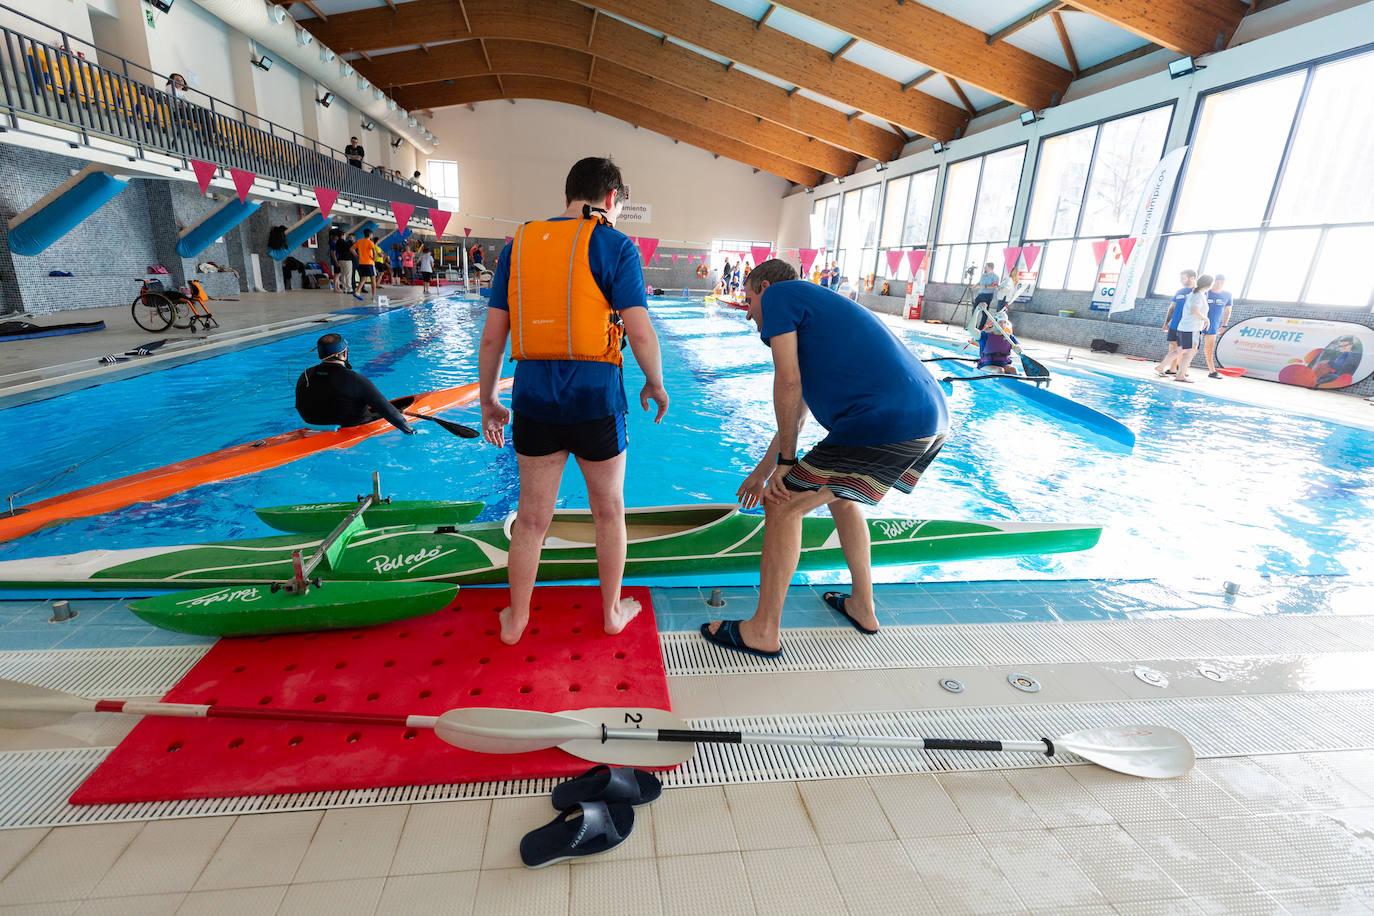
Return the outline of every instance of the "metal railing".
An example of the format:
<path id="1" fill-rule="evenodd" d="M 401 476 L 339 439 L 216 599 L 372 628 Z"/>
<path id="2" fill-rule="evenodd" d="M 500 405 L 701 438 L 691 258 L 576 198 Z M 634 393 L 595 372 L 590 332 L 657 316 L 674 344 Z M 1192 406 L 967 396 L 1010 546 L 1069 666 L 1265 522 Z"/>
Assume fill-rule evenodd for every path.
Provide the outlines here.
<path id="1" fill-rule="evenodd" d="M 55 37 L 49 43 L 0 26 L 0 110 L 9 129 L 21 129 L 20 118 L 36 118 L 79 131 L 83 144 L 93 136 L 129 144 L 141 159 L 146 151 L 251 171 L 261 177 L 306 188 L 321 186 L 337 189 L 343 197 L 374 204 L 396 201 L 424 208 L 437 207 L 437 201 L 407 184 L 349 165 L 343 152 L 300 134 L 101 49 L 1 4 L 0 10 L 27 20 Z M 99 64 L 87 58 L 88 52 L 98 56 Z"/>

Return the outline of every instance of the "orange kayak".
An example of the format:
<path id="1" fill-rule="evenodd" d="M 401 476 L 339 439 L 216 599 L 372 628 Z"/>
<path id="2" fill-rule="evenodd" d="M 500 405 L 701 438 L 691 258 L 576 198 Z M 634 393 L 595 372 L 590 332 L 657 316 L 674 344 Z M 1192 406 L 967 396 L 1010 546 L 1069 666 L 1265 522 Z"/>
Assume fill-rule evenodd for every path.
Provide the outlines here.
<path id="1" fill-rule="evenodd" d="M 226 480 L 274 468 L 327 449 L 347 448 L 395 428 L 385 419 L 332 431 L 305 428 L 225 449 L 67 493 L 19 507 L 12 516 L 0 518 L 0 541 L 11 540 L 64 521 L 103 514 L 132 504 L 157 500 L 207 483 Z M 403 410 L 427 415 L 477 400 L 479 384 L 474 383 L 397 399 L 394 403 Z M 503 379 L 500 387 L 508 388 L 511 380 Z"/>

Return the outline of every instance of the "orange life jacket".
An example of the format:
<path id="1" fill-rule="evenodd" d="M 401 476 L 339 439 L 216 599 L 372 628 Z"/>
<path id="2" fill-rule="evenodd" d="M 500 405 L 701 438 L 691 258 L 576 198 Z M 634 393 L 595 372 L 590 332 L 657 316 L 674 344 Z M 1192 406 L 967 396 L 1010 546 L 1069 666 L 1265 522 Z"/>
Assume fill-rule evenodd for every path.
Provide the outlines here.
<path id="1" fill-rule="evenodd" d="M 597 361 L 622 365 L 621 342 L 624 332 L 618 316 L 591 274 L 588 243 L 601 220 L 573 219 L 552 221 L 533 221 L 522 226 L 514 235 L 508 297 L 510 308 L 512 359 L 574 360 Z"/>

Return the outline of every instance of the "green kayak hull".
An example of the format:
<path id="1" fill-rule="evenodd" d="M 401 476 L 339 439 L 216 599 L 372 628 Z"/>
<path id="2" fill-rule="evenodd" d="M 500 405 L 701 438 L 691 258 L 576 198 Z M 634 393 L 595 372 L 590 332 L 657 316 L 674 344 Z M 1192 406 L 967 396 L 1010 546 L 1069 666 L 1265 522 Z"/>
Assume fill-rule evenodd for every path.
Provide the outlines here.
<path id="1" fill-rule="evenodd" d="M 266 585 L 234 586 L 188 591 L 136 601 L 129 607 L 139 618 L 164 629 L 195 635 L 222 637 L 250 636 L 364 627 L 420 616 L 440 610 L 454 599 L 459 587 L 448 583 L 331 581 L 298 594 Z"/>
<path id="2" fill-rule="evenodd" d="M 484 503 L 480 501 L 432 501 L 428 500 L 402 501 L 381 502 L 366 510 L 367 523 L 371 527 L 390 525 L 457 525 L 472 521 L 483 509 Z M 276 530 L 295 533 L 329 532 L 359 506 L 356 501 L 261 508 L 254 513 L 265 523 Z"/>
<path id="3" fill-rule="evenodd" d="M 319 532 L 225 542 L 111 551 L 93 550 L 71 555 L 0 562 L 0 587 L 80 585 L 85 588 L 174 587 L 271 583 L 292 579 L 291 552 L 313 553 L 325 535 Z M 410 525 L 370 527 L 370 511 L 359 526 L 332 546 L 329 559 L 313 573 L 326 581 L 443 581 L 467 584 L 506 583 L 510 520 L 445 526 Z M 764 516 L 742 513 L 732 504 L 627 509 L 627 577 L 758 574 L 762 549 Z M 1102 528 L 1088 525 L 869 518 L 872 564 L 882 566 L 939 563 L 975 559 L 1049 554 L 1090 549 L 1100 538 Z M 544 543 L 538 575 L 540 581 L 597 578 L 594 526 L 588 510 L 567 510 L 556 513 Z M 829 517 L 804 518 L 799 570 L 840 569 L 846 564 L 833 523 Z"/>

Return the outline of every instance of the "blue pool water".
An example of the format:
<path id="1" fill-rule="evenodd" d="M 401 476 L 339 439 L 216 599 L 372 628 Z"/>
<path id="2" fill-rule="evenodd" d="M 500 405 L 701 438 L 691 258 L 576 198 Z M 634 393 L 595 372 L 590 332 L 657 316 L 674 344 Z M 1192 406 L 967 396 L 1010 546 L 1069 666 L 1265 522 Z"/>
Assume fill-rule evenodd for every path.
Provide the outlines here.
<path id="1" fill-rule="evenodd" d="M 878 570 L 878 581 L 1193 576 L 1218 579 L 1257 574 L 1367 574 L 1374 570 L 1374 482 L 1366 469 L 1374 462 L 1374 433 L 1206 397 L 1194 391 L 1088 373 L 1056 373 L 1052 390 L 1119 418 L 1139 435 L 1133 455 L 1099 437 L 1063 425 L 1038 407 L 997 387 L 958 385 L 950 399 L 955 428 L 944 452 L 912 495 L 891 494 L 874 515 L 1101 523 L 1107 530 L 1098 548 L 1080 554 Z M 313 361 L 313 333 L 4 411 L 3 491 L 19 490 L 75 464 L 77 469 L 19 501 L 33 500 L 298 427 L 291 396 L 296 375 Z M 272 534 L 251 512 L 257 506 L 349 499 L 368 488 L 372 469 L 382 472 L 383 492 L 401 498 L 484 499 L 484 519 L 500 518 L 515 507 L 516 463 L 513 451 L 453 437 L 424 423 L 422 436 L 383 435 L 350 449 L 325 452 L 270 471 L 52 528 L 0 547 L 0 559 L 110 548 Z M 642 376 L 630 360 L 625 379 L 632 406 L 626 496 L 630 506 L 730 501 L 773 430 L 770 357 L 742 313 L 678 299 L 654 300 L 652 311 L 663 345 L 671 407 L 664 424 L 654 426 L 636 404 Z M 483 306 L 458 300 L 441 301 L 359 320 L 344 327 L 354 364 L 391 396 L 474 381 Z M 569 472 L 560 495 L 564 505 L 586 506 L 580 475 Z M 446 412 L 451 420 L 478 426 L 476 406 Z M 913 349 L 927 354 L 927 340 L 902 330 Z M 819 440 L 822 431 L 812 423 L 803 444 Z M 844 573 L 813 575 L 812 581 L 839 581 Z"/>

